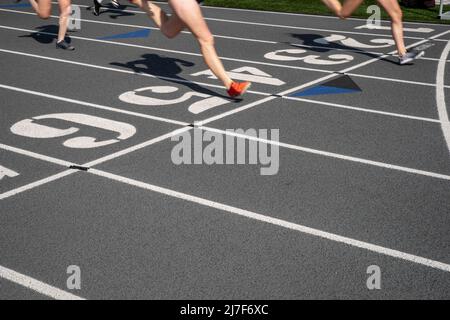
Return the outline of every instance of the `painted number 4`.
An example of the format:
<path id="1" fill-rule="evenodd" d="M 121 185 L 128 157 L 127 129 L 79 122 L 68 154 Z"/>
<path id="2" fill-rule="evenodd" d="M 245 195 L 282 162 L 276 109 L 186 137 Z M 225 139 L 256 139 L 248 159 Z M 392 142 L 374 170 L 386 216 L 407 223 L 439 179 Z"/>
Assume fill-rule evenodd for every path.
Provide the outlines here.
<path id="1" fill-rule="evenodd" d="M 5 167 L 0 165 L 0 180 L 1 180 L 6 177 L 13 178 L 19 176 L 19 173 L 16 172 Z"/>

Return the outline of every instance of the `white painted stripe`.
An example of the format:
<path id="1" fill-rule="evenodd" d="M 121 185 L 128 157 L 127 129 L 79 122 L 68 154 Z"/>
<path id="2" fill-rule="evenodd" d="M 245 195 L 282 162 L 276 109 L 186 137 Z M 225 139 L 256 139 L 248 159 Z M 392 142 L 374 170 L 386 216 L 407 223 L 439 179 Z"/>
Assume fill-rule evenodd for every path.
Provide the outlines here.
<path id="1" fill-rule="evenodd" d="M 184 128 L 177 129 L 173 131 L 163 135 L 142 143 L 120 151 L 98 159 L 90 162 L 83 165 L 85 167 L 92 167 L 111 160 L 125 155 L 136 151 L 154 144 L 178 135 L 194 128 L 190 127 L 182 127 Z"/>
<path id="2" fill-rule="evenodd" d="M 17 87 L 0 84 L 0 88 L 13 91 L 29 94 L 55 100 L 62 101 L 75 104 L 93 108 L 115 112 L 130 115 L 162 122 L 184 126 L 190 123 L 182 122 L 178 121 L 160 117 L 144 114 L 106 106 L 92 103 L 86 102 L 79 100 L 67 98 L 63 97 L 30 90 L 19 88 Z"/>
<path id="3" fill-rule="evenodd" d="M 174 81 L 180 83 L 193 83 L 209 87 L 222 88 L 222 86 L 184 80 L 171 78 L 162 76 L 155 76 L 148 74 L 137 73 L 132 71 L 123 70 L 107 67 L 96 66 L 77 62 L 70 62 L 73 64 L 94 67 L 101 69 L 113 71 L 117 71 L 125 73 L 136 74 L 153 78 L 158 78 L 164 80 Z M 258 61 L 253 61 L 220 57 L 222 60 L 226 60 L 238 62 L 243 62 L 253 64 L 284 68 L 297 70 L 301 70 L 324 73 L 332 74 L 336 71 L 329 70 L 310 68 L 287 65 L 283 65 Z M 124 43 L 72 36 L 72 38 L 89 41 L 112 44 L 123 46 L 147 48 L 148 49 L 160 51 L 197 56 L 201 56 L 201 54 L 182 52 L 174 50 L 170 50 Z M 391 78 L 366 75 L 352 73 L 353 76 L 395 82 L 427 86 L 435 86 L 435 83 L 429 83 Z M 34 30 L 17 28 L 0 25 L 0 28 L 19 31 L 52 35 L 56 35 L 57 34 L 36 31 Z M 260 95 L 268 95 L 270 94 L 256 91 L 250 90 L 247 92 Z M 50 58 L 45 58 L 48 60 L 71 63 L 61 59 Z M 393 54 L 394 52 L 387 54 L 379 54 L 379 59 L 387 57 Z M 19 54 L 34 57 L 43 57 L 41 56 L 24 53 L 17 53 Z M 0 52 L 11 53 L 16 52 L 11 50 L 1 49 Z M 409 48 L 417 45 L 416 44 L 411 45 L 407 47 Z M 424 39 L 422 43 L 428 41 Z M 446 88 L 450 88 L 449 84 Z"/>
<path id="4" fill-rule="evenodd" d="M 173 82 L 191 83 L 208 87 L 216 87 L 222 89 L 222 86 L 218 85 L 213 85 L 195 82 L 185 81 L 180 81 L 179 79 L 162 77 L 157 77 L 149 74 L 145 74 L 132 71 L 118 69 L 83 63 L 73 61 L 54 58 L 9 50 L 0 49 L 0 52 L 7 53 L 31 57 L 40 59 L 65 63 L 100 69 L 128 74 L 132 74 L 165 80 L 175 81 Z M 440 120 L 401 114 L 388 112 L 367 108 L 361 108 L 349 106 L 347 105 L 337 104 L 295 97 L 283 96 L 285 99 L 301 101 L 327 106 L 357 111 L 381 114 L 384 115 L 405 118 L 429 122 L 435 122 L 440 123 Z M 272 96 L 272 94 L 255 91 L 246 91 L 250 93 L 263 96 Z M 147 117 L 149 115 L 131 112 L 135 116 L 141 117 L 142 116 Z M 187 123 L 180 123 L 180 125 L 187 125 Z M 173 120 L 165 118 L 171 121 Z"/>
<path id="5" fill-rule="evenodd" d="M 261 14 L 277 15 L 296 16 L 300 18 L 302 16 L 320 19 L 326 19 L 339 20 L 341 19 L 333 15 L 313 14 L 298 13 L 280 12 L 267 10 L 260 10 L 244 9 L 238 8 L 216 7 L 204 5 L 203 4 L 202 8 L 215 10 L 230 11 L 234 11 L 251 12 Z M 404 22 L 405 25 L 409 24 L 420 25 L 426 25 L 428 22 L 411 22 L 407 21 L 409 22 Z M 365 22 L 368 19 L 360 18 L 350 18 L 345 19 L 348 20 Z M 167 2 L 153 1 L 153 2 L 167 5 Z M 383 22 L 390 23 L 391 21 L 389 20 L 379 20 Z"/>
<path id="6" fill-rule="evenodd" d="M 0 149 L 1 149 L 19 154 L 29 157 L 48 162 L 58 165 L 66 167 L 68 167 L 75 164 L 71 162 L 59 159 L 52 157 L 50 157 L 26 150 L 0 143 Z"/>
<path id="7" fill-rule="evenodd" d="M 317 28 L 311 28 L 294 26 L 262 23 L 238 20 L 223 19 L 213 18 L 205 16 L 205 20 L 210 21 L 229 23 L 268 27 L 273 28 L 280 28 L 287 29 L 302 30 L 330 32 L 338 32 L 344 34 L 364 35 L 369 36 L 390 36 L 390 34 L 383 34 L 375 33 L 361 32 L 342 30 L 329 29 Z M 146 13 L 140 10 L 124 10 L 118 9 L 108 8 L 108 10 L 118 12 L 123 12 L 146 15 Z M 3 9 L 0 11 L 7 11 L 17 13 L 23 13 L 23 11 L 20 11 L 8 9 Z M 410 39 L 419 40 L 425 38 L 405 36 L 406 39 Z M 90 7 L 85 5 L 77 5 L 80 7 Z M 224 36 L 218 35 L 213 35 L 218 37 L 222 37 Z M 52 3 L 56 4 L 55 2 Z M 29 14 L 29 12 L 26 13 Z"/>
<path id="8" fill-rule="evenodd" d="M 372 79 L 385 81 L 392 82 L 408 84 L 424 86 L 432 87 L 436 87 L 436 84 L 434 83 L 421 82 L 415 81 L 398 79 L 385 77 L 367 75 L 361 74 L 351 73 L 347 73 L 347 75 L 360 78 Z M 450 88 L 450 85 L 446 85 L 443 87 L 447 88 Z"/>
<path id="9" fill-rule="evenodd" d="M 217 85 L 206 83 L 192 81 L 162 76 L 157 76 L 150 74 L 146 73 L 142 73 L 129 70 L 125 70 L 121 69 L 102 66 L 79 62 L 71 60 L 67 60 L 45 56 L 37 55 L 23 52 L 4 49 L 0 49 L 0 52 L 36 58 L 51 61 L 65 63 L 80 66 L 110 71 L 146 77 L 174 82 L 184 84 L 195 84 L 201 86 L 216 88 L 220 89 L 224 89 L 222 85 Z M 266 96 L 271 94 L 257 91 L 248 90 L 247 92 L 252 94 Z"/>
<path id="10" fill-rule="evenodd" d="M 80 167 L 91 167 L 122 156 L 149 146 L 170 138 L 192 129 L 192 127 L 184 127 L 172 131 L 168 133 L 128 148 L 103 157 L 82 165 Z M 37 181 L 7 192 L 0 194 L 0 200 L 2 200 L 18 194 L 32 189 L 62 178 L 79 171 L 75 169 L 69 169 L 65 171 Z M 6 150 L 26 156 L 66 167 L 69 167 L 73 165 L 80 166 L 80 165 L 55 158 L 43 155 L 19 148 L 9 146 L 4 144 L 0 144 L 0 149 Z"/>
<path id="11" fill-rule="evenodd" d="M 147 29 L 151 30 L 160 31 L 159 28 L 137 25 L 117 23 L 101 21 L 97 20 L 81 19 L 73 19 L 76 20 L 91 23 L 121 26 L 135 28 Z M 219 38 L 242 41 L 251 42 L 263 43 L 268 44 L 284 44 L 286 43 L 274 41 L 250 38 L 236 37 L 220 35 L 214 35 L 215 38 Z M 383 55 L 383 53 L 377 52 L 361 51 L 361 50 L 346 48 L 332 48 L 333 51 L 351 52 L 362 53 L 368 53 L 374 55 Z M 325 49 L 330 50 L 330 47 L 318 46 L 306 45 L 290 43 L 289 45 L 314 49 Z M 5 11 L 15 13 L 25 14 L 32 15 L 37 15 L 32 12 L 26 12 L 8 9 L 0 9 L 0 11 Z M 437 61 L 440 59 L 423 57 L 419 59 Z M 182 31 L 183 34 L 187 34 L 191 35 L 191 31 Z M 56 19 L 59 19 L 59 16 L 53 16 L 53 15 L 49 17 Z M 379 36 L 385 36 L 380 34 L 373 34 Z M 139 11 L 135 11 L 139 13 L 143 13 L 145 12 Z M 90 7 L 88 6 L 81 6 L 79 7 Z M 119 12 L 123 10 L 118 9 Z M 111 9 L 113 11 L 117 9 L 115 9 Z M 128 10 L 124 10 L 125 12 Z M 56 2 L 53 3 L 56 4 Z"/>
<path id="12" fill-rule="evenodd" d="M 295 16 L 300 17 L 304 16 L 313 18 L 322 19 L 331 19 L 336 20 L 340 19 L 335 16 L 327 15 L 296 13 L 279 12 L 267 10 L 260 10 L 244 9 L 236 8 L 216 7 L 204 5 L 203 4 L 202 8 L 207 9 L 227 11 L 233 11 L 252 12 L 260 14 L 278 15 Z M 404 22 L 406 26 L 406 24 L 410 24 L 423 25 L 427 23 L 423 22 Z M 362 21 L 366 21 L 366 19 L 360 18 L 347 18 L 346 20 Z M 167 5 L 167 2 L 154 1 L 152 2 L 158 3 L 163 5 Z M 122 11 L 119 9 L 108 8 L 113 11 Z M 141 11 L 131 11 L 129 12 L 142 13 Z M 388 20 L 380 20 L 389 23 L 391 22 Z M 57 4 L 57 2 L 53 2 L 53 4 Z"/>
<path id="13" fill-rule="evenodd" d="M 9 281 L 27 288 L 36 292 L 54 299 L 61 300 L 85 300 L 85 299 L 70 293 L 49 285 L 45 283 L 2 266 L 0 266 L 0 277 Z"/>
<path id="14" fill-rule="evenodd" d="M 73 21 L 78 21 L 90 23 L 107 25 L 120 26 L 134 28 L 147 29 L 149 30 L 160 31 L 160 29 L 155 27 L 150 27 L 147 25 L 142 25 L 126 24 L 114 22 L 107 22 L 98 20 L 82 19 L 75 19 L 74 17 Z M 215 38 L 220 38 L 234 40 L 250 42 L 264 43 L 269 44 L 278 44 L 274 41 L 253 39 L 238 37 L 219 35 L 214 35 Z M 29 15 L 37 15 L 33 12 L 28 12 L 16 10 L 8 9 L 0 9 L 0 11 Z M 59 16 L 54 15 L 50 15 L 48 18 L 59 19 Z M 180 33 L 192 35 L 190 31 L 183 31 Z M 89 7 L 87 6 L 79 6 L 82 7 Z M 144 13 L 143 11 L 138 13 Z M 124 10 L 125 12 L 128 10 Z"/>
<path id="15" fill-rule="evenodd" d="M 450 151 L 450 124 L 447 110 L 445 92 L 444 87 L 447 87 L 444 85 L 445 77 L 446 60 L 450 52 L 450 42 L 449 40 L 443 51 L 438 66 L 436 78 L 436 100 L 439 117 L 441 121 L 441 125 L 446 143 L 449 151 Z"/>
<path id="16" fill-rule="evenodd" d="M 199 129 L 207 130 L 208 131 L 235 137 L 264 143 L 290 149 L 331 158 L 353 162 L 393 170 L 424 176 L 450 181 L 450 175 L 443 174 L 427 171 L 412 168 L 395 165 L 387 163 L 360 158 L 316 149 L 299 146 L 291 144 L 254 137 L 243 134 L 236 133 L 204 126 L 200 126 Z"/>
<path id="17" fill-rule="evenodd" d="M 71 38 L 86 41 L 88 41 L 106 44 L 111 44 L 119 46 L 136 48 L 157 51 L 169 53 L 174 53 L 178 54 L 198 57 L 202 57 L 202 54 L 198 53 L 193 53 L 184 51 L 165 49 L 134 44 L 127 43 L 123 42 L 118 42 L 82 37 L 71 35 Z M 333 73 L 333 71 L 320 69 L 303 67 L 284 65 L 259 61 L 240 59 L 231 58 L 227 57 L 220 57 L 220 59 L 224 61 L 228 61 L 244 63 L 255 65 L 260 65 L 276 67 L 291 69 L 301 70 L 324 73 Z M 10 30 L 21 31 L 26 32 L 43 34 L 48 35 L 57 35 L 54 33 L 42 32 L 34 30 L 18 28 L 1 25 L 0 24 L 0 28 Z"/>
<path id="18" fill-rule="evenodd" d="M 437 119 L 428 118 L 396 113 L 383 111 L 374 109 L 357 107 L 321 101 L 312 100 L 303 98 L 295 97 L 283 97 L 284 99 L 299 101 L 326 106 L 342 109 L 346 109 L 350 110 L 363 112 L 376 114 L 388 116 L 408 119 L 434 123 L 441 123 L 441 121 Z"/>
<path id="19" fill-rule="evenodd" d="M 70 175 L 77 172 L 77 170 L 74 170 L 70 169 L 51 176 L 34 182 L 7 192 L 0 194 L 0 200 L 4 200 L 5 199 L 19 194 L 30 190 L 43 185 L 60 179 Z"/>
<path id="20" fill-rule="evenodd" d="M 391 31 L 391 27 L 389 26 L 379 26 L 372 24 L 365 24 L 354 28 L 358 30 L 362 29 L 377 30 L 382 30 Z M 430 33 L 434 32 L 434 29 L 421 27 L 417 28 L 412 28 L 404 27 L 403 30 L 405 32 L 425 33 Z"/>
<path id="21" fill-rule="evenodd" d="M 187 194 L 135 180 L 95 169 L 91 169 L 89 173 L 99 176 L 147 190 L 194 203 L 251 219 L 281 227 L 324 239 L 377 253 L 383 255 L 422 265 L 447 272 L 450 272 L 450 265 L 445 263 L 406 253 L 381 246 L 357 240 L 290 222 L 235 207 Z"/>
<path id="22" fill-rule="evenodd" d="M 237 113 L 270 101 L 277 98 L 275 97 L 269 97 L 255 102 L 229 111 L 206 119 L 201 121 L 196 122 L 197 125 L 202 126 L 212 122 Z M 278 94 L 278 96 L 286 96 L 292 93 L 313 85 L 317 84 L 332 78 L 337 74 L 333 73 L 312 81 L 285 91 Z M 340 71 L 340 73 L 346 73 L 368 65 L 375 62 L 380 60 L 396 52 L 397 51 L 393 51 L 387 54 L 382 55 L 347 68 Z M 414 43 L 407 47 L 408 48 L 416 46 L 429 41 L 430 40 L 421 40 L 421 41 Z M 450 30 L 444 32 L 433 36 L 436 38 L 449 32 Z"/>
<path id="23" fill-rule="evenodd" d="M 450 175 L 443 174 L 434 172 L 410 168 L 387 163 L 383 162 L 370 160 L 356 157 L 348 156 L 342 154 L 304 147 L 282 142 L 269 140 L 228 131 L 204 126 L 200 126 L 199 129 L 244 139 L 260 142 L 285 148 L 322 156 L 342 160 L 359 163 L 376 167 L 393 170 L 424 176 L 444 180 L 450 181 Z"/>

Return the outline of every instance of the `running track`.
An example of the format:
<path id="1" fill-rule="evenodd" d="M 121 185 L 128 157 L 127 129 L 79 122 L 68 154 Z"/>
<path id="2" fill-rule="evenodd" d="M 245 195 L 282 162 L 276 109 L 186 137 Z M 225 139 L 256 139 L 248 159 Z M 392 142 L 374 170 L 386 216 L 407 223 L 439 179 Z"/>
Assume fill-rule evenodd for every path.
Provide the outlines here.
<path id="1" fill-rule="evenodd" d="M 195 108 L 195 103 L 210 99 L 221 99 L 223 92 L 217 80 L 209 76 L 191 36 L 187 32 L 169 42 L 131 5 L 124 11 L 109 10 L 95 18 L 87 8 L 90 1 L 73 0 L 81 9 L 81 29 L 70 33 L 76 52 L 55 51 L 52 36 L 57 30 L 55 17 L 43 22 L 27 8 L 0 7 L 0 173 L 0 299 L 78 299 L 300 299 L 304 298 L 421 299 L 450 298 L 450 124 L 447 117 L 450 98 L 450 27 L 443 25 L 405 24 L 407 46 L 426 46 L 426 56 L 411 66 L 396 66 L 388 29 L 364 29 L 365 20 L 352 19 L 345 23 L 330 17 L 269 13 L 204 7 L 204 13 L 216 38 L 217 48 L 228 70 L 257 80 L 242 101 L 223 103 L 211 108 Z M 176 134 L 195 131 L 231 137 L 227 129 L 279 129 L 279 142 L 238 134 L 238 138 L 279 147 L 280 164 L 277 176 L 262 176 L 258 165 L 176 165 L 170 160 Z M 292 97 L 295 93 L 343 76 L 349 75 L 362 92 Z M 368 290 L 366 269 L 373 264 L 381 267 L 382 290 Z M 81 290 L 69 290 L 66 285 L 68 265 L 81 267 Z M 156 94 L 142 88 L 165 87 L 168 92 Z M 110 144 L 100 145 L 76 137 L 92 137 Z M 117 39 L 117 35 L 131 33 L 149 36 Z M 191 93 L 189 100 L 179 98 Z"/>

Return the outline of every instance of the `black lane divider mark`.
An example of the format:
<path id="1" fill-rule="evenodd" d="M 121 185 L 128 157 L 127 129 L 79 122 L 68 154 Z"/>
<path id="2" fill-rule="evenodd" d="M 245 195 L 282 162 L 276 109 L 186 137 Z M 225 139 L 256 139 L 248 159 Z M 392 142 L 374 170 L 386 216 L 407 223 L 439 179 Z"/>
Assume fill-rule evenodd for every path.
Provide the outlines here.
<path id="1" fill-rule="evenodd" d="M 72 169 L 86 172 L 91 168 L 81 166 L 73 165 L 68 168 Z"/>

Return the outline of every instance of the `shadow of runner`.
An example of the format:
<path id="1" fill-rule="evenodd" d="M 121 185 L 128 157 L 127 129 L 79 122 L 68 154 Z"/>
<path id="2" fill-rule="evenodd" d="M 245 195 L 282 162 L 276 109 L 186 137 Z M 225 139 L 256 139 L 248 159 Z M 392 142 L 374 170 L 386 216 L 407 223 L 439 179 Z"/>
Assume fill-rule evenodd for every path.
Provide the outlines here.
<path id="1" fill-rule="evenodd" d="M 223 98 L 232 101 L 240 101 L 240 99 L 233 99 L 227 96 L 223 95 L 191 82 L 179 76 L 179 74 L 184 70 L 180 67 L 192 67 L 196 65 L 190 61 L 174 58 L 165 57 L 155 54 L 143 54 L 142 59 L 131 61 L 126 63 L 112 62 L 110 65 L 127 68 L 132 70 L 137 73 L 153 75 L 165 81 L 181 84 L 196 92 L 211 95 L 211 96 Z"/>
<path id="2" fill-rule="evenodd" d="M 301 45 L 320 47 L 321 48 L 304 48 L 311 51 L 318 52 L 329 52 L 338 49 L 344 50 L 366 56 L 370 58 L 376 58 L 380 56 L 366 51 L 362 49 L 351 47 L 337 43 L 319 44 L 314 41 L 325 37 L 323 35 L 313 34 L 296 34 L 292 33 L 289 35 L 301 41 L 302 41 Z M 387 58 L 380 59 L 380 61 L 384 61 L 392 63 L 398 65 L 397 61 L 391 59 L 392 55 Z M 300 48 L 293 43 L 284 43 L 297 48 Z"/>
<path id="3" fill-rule="evenodd" d="M 26 35 L 17 36 L 20 38 L 31 38 L 38 42 L 42 44 L 49 44 L 53 42 L 57 37 L 58 32 L 59 30 L 59 26 L 57 25 L 46 25 L 38 27 L 34 28 L 38 31 Z M 70 36 L 66 35 L 66 38 L 65 38 L 68 43 L 72 43 L 71 42 Z"/>
<path id="4" fill-rule="evenodd" d="M 124 5 L 120 5 L 118 9 L 111 7 L 113 6 L 107 5 L 109 6 L 102 6 L 102 11 L 101 9 L 100 15 L 107 14 L 109 13 L 110 18 L 115 19 L 119 18 L 120 17 L 134 16 L 137 14 L 129 12 L 124 12 L 128 7 L 136 9 L 136 7 L 132 6 Z M 88 11 L 92 11 L 93 7 L 94 6 L 90 6 L 85 9 Z"/>

